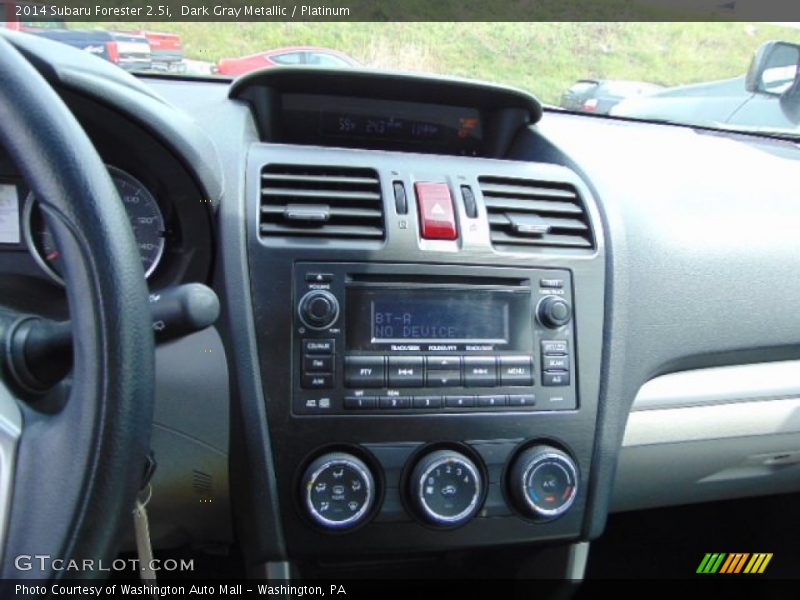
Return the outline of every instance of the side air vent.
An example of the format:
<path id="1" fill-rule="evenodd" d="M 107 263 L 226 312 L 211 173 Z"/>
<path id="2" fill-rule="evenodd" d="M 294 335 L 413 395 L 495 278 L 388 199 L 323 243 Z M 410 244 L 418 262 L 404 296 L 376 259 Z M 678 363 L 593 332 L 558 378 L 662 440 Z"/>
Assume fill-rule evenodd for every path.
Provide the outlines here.
<path id="1" fill-rule="evenodd" d="M 488 214 L 492 244 L 499 250 L 519 250 L 527 246 L 589 249 L 593 247 L 593 239 L 585 209 L 576 189 L 568 184 L 519 179 L 492 177 L 481 177 L 479 181 Z"/>
<path id="2" fill-rule="evenodd" d="M 374 170 L 362 168 L 271 164 L 262 169 L 260 232 L 262 236 L 280 237 L 327 238 L 346 240 L 383 240 L 385 233 L 383 206 L 379 177 Z"/>

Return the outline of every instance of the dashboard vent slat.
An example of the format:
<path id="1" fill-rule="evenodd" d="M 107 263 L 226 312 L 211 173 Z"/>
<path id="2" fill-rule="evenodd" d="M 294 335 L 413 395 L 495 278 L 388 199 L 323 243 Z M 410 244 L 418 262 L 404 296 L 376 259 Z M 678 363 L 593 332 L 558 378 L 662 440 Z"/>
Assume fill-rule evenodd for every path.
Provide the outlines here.
<path id="1" fill-rule="evenodd" d="M 261 194 L 265 196 L 278 197 L 309 198 L 318 199 L 347 200 L 360 200 L 375 201 L 381 198 L 380 193 L 366 192 L 346 192 L 331 190 L 313 190 L 301 189 L 279 188 L 264 188 Z"/>
<path id="2" fill-rule="evenodd" d="M 262 180 L 278 183 L 295 182 L 318 183 L 355 184 L 373 184 L 377 185 L 380 180 L 376 177 L 320 176 L 308 175 L 270 174 L 266 173 L 262 175 Z"/>
<path id="3" fill-rule="evenodd" d="M 548 198 L 573 200 L 577 200 L 577 194 L 573 191 L 531 186 L 489 183 L 482 186 L 484 193 L 498 196 L 519 197 Z"/>
<path id="4" fill-rule="evenodd" d="M 325 237 L 350 238 L 383 238 L 383 229 L 375 227 L 337 226 L 325 226 Z M 300 227 L 284 226 L 270 223 L 266 223 L 261 225 L 260 229 L 263 234 L 270 235 L 291 236 L 305 236 L 320 237 L 320 231 L 318 228 L 310 227 Z"/>
<path id="5" fill-rule="evenodd" d="M 492 244 L 497 250 L 520 251 L 528 247 L 532 250 L 537 247 L 589 249 L 594 247 L 593 237 L 584 205 L 576 188 L 570 184 L 523 179 L 494 177 L 480 177 L 479 183 L 488 215 Z"/>
<path id="6" fill-rule="evenodd" d="M 582 214 L 582 208 L 577 205 L 565 202 L 553 201 L 528 200 L 516 198 L 507 198 L 503 197 L 497 198 L 485 195 L 485 200 L 487 208 L 501 210 L 517 210 L 526 211 L 547 212 L 563 214 Z"/>
<path id="7" fill-rule="evenodd" d="M 380 240 L 385 238 L 384 212 L 380 181 L 377 173 L 373 169 L 333 166 L 271 164 L 264 167 L 261 174 L 261 201 L 259 231 L 262 236 L 290 238 L 325 238 L 341 240 Z"/>

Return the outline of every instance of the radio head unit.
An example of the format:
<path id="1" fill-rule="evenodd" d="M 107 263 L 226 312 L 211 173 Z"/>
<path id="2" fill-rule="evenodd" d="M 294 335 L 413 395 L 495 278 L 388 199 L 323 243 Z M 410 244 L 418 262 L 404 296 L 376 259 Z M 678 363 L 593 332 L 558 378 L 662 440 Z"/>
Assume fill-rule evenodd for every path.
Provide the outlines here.
<path id="1" fill-rule="evenodd" d="M 578 407 L 574 381 L 574 333 L 571 319 L 572 285 L 568 270 L 389 265 L 377 266 L 364 264 L 298 263 L 295 268 L 294 379 L 293 414 L 415 414 L 442 411 L 574 410 Z"/>

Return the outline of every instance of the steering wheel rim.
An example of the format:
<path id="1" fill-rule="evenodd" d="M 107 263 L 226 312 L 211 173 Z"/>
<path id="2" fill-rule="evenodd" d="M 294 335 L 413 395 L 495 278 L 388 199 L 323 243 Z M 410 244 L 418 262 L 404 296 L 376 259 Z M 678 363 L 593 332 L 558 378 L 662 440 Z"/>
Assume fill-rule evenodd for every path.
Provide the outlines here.
<path id="1" fill-rule="evenodd" d="M 37 70 L 0 34 L 0 146 L 6 150 L 38 200 L 63 257 L 64 277 L 73 328 L 73 367 L 71 388 L 67 400 L 46 410 L 15 395 L 23 428 L 17 439 L 0 411 L 0 474 L 13 477 L 13 482 L 0 493 L 10 500 L 7 512 L 0 503 L 2 578 L 58 579 L 64 577 L 101 577 L 107 574 L 96 567 L 114 558 L 121 527 L 129 522 L 133 501 L 140 486 L 152 425 L 154 388 L 154 347 L 144 274 L 125 211 L 101 158 L 73 115 Z M 8 389 L 0 369 L 0 398 L 8 409 Z M 93 560 L 94 570 L 78 571 L 68 568 L 70 564 L 85 565 L 84 560 Z M 19 556 L 49 555 L 48 561 L 19 561 Z M 15 455 L 3 450 L 7 442 L 14 442 Z"/>

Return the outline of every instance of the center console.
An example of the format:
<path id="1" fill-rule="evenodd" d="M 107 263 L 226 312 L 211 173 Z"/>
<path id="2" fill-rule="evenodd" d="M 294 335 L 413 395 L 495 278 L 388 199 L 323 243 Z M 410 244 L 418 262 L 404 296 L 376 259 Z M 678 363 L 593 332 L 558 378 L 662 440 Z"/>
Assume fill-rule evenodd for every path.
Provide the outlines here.
<path id="1" fill-rule="evenodd" d="M 578 175 L 564 166 L 492 159 L 505 117 L 489 103 L 501 97 L 513 105 L 507 118 L 519 120 L 526 101 L 505 91 L 450 89 L 439 98 L 451 98 L 458 111 L 361 102 L 358 113 L 339 115 L 329 93 L 317 103 L 313 88 L 279 74 L 269 93 L 242 94 L 252 103 L 261 102 L 263 118 L 304 115 L 303 139 L 288 139 L 266 120 L 259 126 L 266 143 L 252 146 L 248 157 L 246 230 L 257 346 L 281 517 L 289 557 L 293 559 L 454 550 L 509 544 L 579 539 L 585 535 L 585 515 L 594 485 L 592 467 L 598 406 L 604 311 L 605 261 L 602 225 L 592 194 Z M 439 122 L 447 124 L 447 139 L 452 155 L 426 154 L 418 134 L 438 139 Z M 431 103 L 440 85 L 429 82 L 408 94 Z M 316 128 L 342 142 L 339 147 L 312 146 Z M 386 87 L 398 101 L 409 101 L 396 81 Z M 366 94 L 369 77 L 347 92 Z M 385 136 L 392 137 L 391 151 L 378 149 Z M 301 93 L 303 106 L 291 107 Z M 425 121 L 428 114 L 449 116 Z"/>

